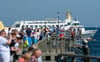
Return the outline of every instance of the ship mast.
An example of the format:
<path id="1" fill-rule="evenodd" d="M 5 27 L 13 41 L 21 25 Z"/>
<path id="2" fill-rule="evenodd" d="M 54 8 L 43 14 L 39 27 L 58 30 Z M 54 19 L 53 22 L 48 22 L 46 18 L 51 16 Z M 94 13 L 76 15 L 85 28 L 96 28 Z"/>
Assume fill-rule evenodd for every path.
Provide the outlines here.
<path id="1" fill-rule="evenodd" d="M 71 21 L 72 19 L 72 15 L 70 11 L 71 10 L 67 10 L 67 15 L 66 13 L 67 17 L 67 20 L 70 20 Z"/>

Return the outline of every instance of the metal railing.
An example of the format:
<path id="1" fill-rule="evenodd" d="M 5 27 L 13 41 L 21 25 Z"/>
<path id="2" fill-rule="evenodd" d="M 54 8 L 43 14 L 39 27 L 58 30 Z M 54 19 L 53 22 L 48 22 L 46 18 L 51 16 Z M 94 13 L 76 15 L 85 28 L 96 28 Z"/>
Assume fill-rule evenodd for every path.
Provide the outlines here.
<path id="1" fill-rule="evenodd" d="M 97 60 L 93 62 L 100 62 L 100 57 L 93 56 L 85 55 L 81 55 L 69 54 L 59 54 L 58 57 L 66 57 L 66 60 L 63 60 L 62 62 L 64 61 L 65 62 L 69 61 L 67 59 L 69 56 L 71 59 L 71 61 L 69 62 L 77 62 L 77 59 L 75 58 L 82 58 L 83 60 L 83 62 L 92 62 L 93 59 Z M 58 60 L 57 62 L 59 62 Z M 60 62 L 61 62 L 61 61 L 60 61 Z"/>
<path id="2" fill-rule="evenodd" d="M 66 59 L 68 58 L 66 57 L 70 57 L 72 58 L 71 62 L 77 62 L 76 59 L 77 58 L 83 58 L 83 61 L 86 62 L 90 62 L 91 59 L 96 59 L 97 61 L 98 62 L 100 61 L 100 58 L 92 56 L 87 56 L 89 55 L 85 56 L 87 55 L 83 55 L 83 51 L 82 50 L 77 48 L 76 39 L 78 38 L 79 39 L 82 37 L 80 36 L 74 36 L 74 38 L 72 38 L 72 36 L 70 32 L 71 31 L 65 31 L 64 34 L 65 36 L 64 37 L 60 37 L 56 35 L 53 35 L 53 36 L 42 40 L 38 42 L 38 47 L 42 50 L 43 54 L 43 56 L 51 56 L 51 59 L 48 61 L 45 62 L 55 62 L 56 61 L 55 57 L 57 56 L 60 57 L 58 56 L 65 57 L 67 58 Z M 64 61 L 61 62 L 68 62 L 66 61 L 68 60 L 64 60 Z M 43 58 L 44 60 L 47 58 Z M 79 55 L 74 55 L 77 54 Z M 82 46 L 81 47 L 82 49 Z"/>

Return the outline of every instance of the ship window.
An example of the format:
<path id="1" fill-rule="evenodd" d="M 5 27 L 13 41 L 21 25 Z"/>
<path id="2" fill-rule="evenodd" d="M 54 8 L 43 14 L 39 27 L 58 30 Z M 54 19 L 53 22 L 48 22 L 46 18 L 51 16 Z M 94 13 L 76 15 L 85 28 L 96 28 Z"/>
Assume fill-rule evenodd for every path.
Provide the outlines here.
<path id="1" fill-rule="evenodd" d="M 16 24 L 16 27 L 20 27 L 20 24 Z"/>
<path id="2" fill-rule="evenodd" d="M 40 22 L 35 22 L 37 24 Z"/>
<path id="3" fill-rule="evenodd" d="M 46 25 L 43 25 L 43 27 L 46 27 Z"/>
<path id="4" fill-rule="evenodd" d="M 50 25 L 47 26 L 50 27 Z"/>
<path id="5" fill-rule="evenodd" d="M 67 26 L 67 25 L 68 24 L 64 25 Z"/>
<path id="6" fill-rule="evenodd" d="M 59 25 L 62 27 L 64 25 Z"/>
<path id="7" fill-rule="evenodd" d="M 74 23 L 73 25 L 80 25 L 78 23 Z"/>
<path id="8" fill-rule="evenodd" d="M 41 25 L 38 26 L 41 27 Z"/>
<path id="9" fill-rule="evenodd" d="M 38 27 L 36 24 L 35 27 Z"/>
<path id="10" fill-rule="evenodd" d="M 33 25 L 30 25 L 30 27 L 33 27 Z"/>
<path id="11" fill-rule="evenodd" d="M 70 25 L 70 23 L 67 24 Z"/>
<path id="12" fill-rule="evenodd" d="M 43 22 L 40 22 L 41 25 Z"/>
<path id="13" fill-rule="evenodd" d="M 57 22 L 47 22 L 53 24 Z"/>
<path id="14" fill-rule="evenodd" d="M 28 25 L 26 25 L 26 28 L 28 28 Z"/>

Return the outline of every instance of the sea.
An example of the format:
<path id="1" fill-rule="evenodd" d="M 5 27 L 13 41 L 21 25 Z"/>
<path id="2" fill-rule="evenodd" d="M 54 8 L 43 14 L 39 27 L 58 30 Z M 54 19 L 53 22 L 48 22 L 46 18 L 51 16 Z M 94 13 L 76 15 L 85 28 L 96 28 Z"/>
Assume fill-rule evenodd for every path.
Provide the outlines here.
<path id="1" fill-rule="evenodd" d="M 91 29 L 89 30 L 93 29 L 97 29 L 97 31 L 93 38 L 94 39 L 96 40 L 92 41 L 91 41 L 88 43 L 90 55 L 93 56 L 99 56 L 100 58 L 100 27 L 96 28 L 98 27 L 86 27 L 86 29 Z"/>
<path id="2" fill-rule="evenodd" d="M 89 41 L 88 45 L 89 47 L 89 55 L 92 56 L 100 57 L 100 27 L 85 27 L 87 31 L 88 30 L 95 30 L 96 28 L 97 31 L 94 36 L 94 38 L 93 36 L 94 41 Z M 92 58 L 91 62 L 97 62 L 97 60 L 93 59 Z M 83 62 L 83 60 L 78 60 L 75 62 Z"/>

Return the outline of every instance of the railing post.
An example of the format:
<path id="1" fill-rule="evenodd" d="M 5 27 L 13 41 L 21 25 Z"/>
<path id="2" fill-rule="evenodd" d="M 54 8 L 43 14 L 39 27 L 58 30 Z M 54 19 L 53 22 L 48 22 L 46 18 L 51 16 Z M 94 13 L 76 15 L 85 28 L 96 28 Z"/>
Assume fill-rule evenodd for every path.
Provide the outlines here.
<path id="1" fill-rule="evenodd" d="M 60 52 L 58 50 L 58 44 L 59 40 L 56 39 L 56 53 Z"/>
<path id="2" fill-rule="evenodd" d="M 53 40 L 50 40 L 49 43 L 49 53 L 51 53 L 51 41 Z M 51 37 L 50 39 L 52 39 Z"/>
<path id="3" fill-rule="evenodd" d="M 72 62 L 76 62 L 76 61 L 75 57 L 72 57 Z"/>

